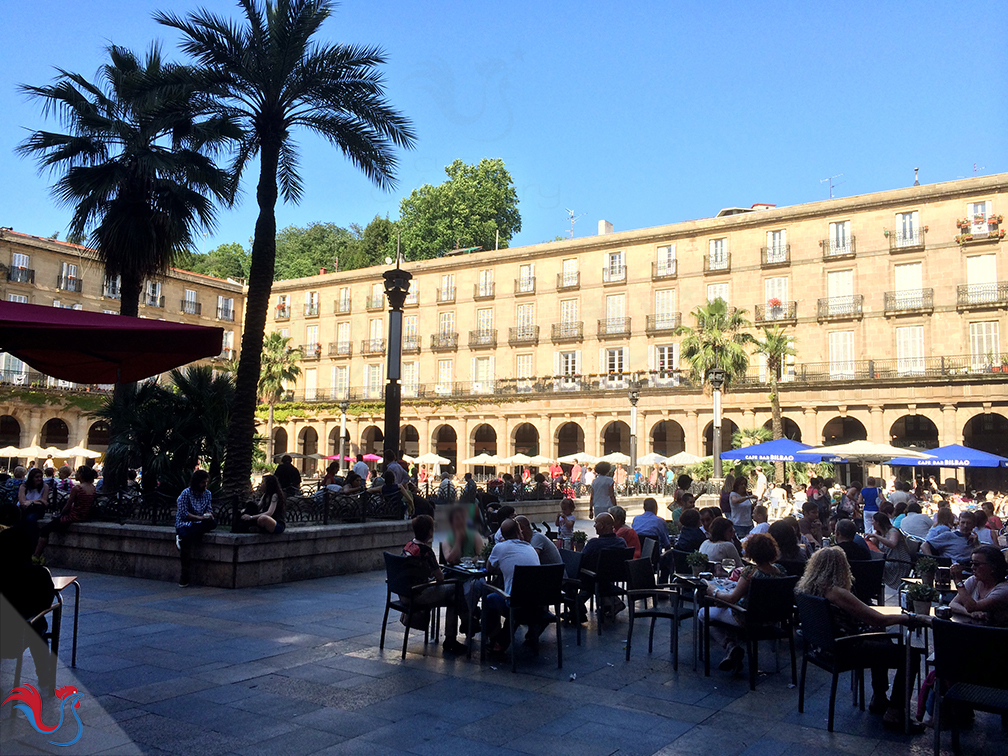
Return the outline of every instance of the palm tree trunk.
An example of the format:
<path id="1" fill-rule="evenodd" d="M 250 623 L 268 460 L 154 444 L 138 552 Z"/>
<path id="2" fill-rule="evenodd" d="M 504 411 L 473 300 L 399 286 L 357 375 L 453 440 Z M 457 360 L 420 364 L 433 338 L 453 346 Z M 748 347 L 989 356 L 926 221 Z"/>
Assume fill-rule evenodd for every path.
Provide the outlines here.
<path id="1" fill-rule="evenodd" d="M 233 407 L 228 435 L 224 479 L 224 493 L 232 498 L 235 522 L 238 516 L 239 500 L 249 487 L 252 462 L 255 427 L 255 413 L 258 397 L 258 385 L 266 320 L 275 266 L 276 246 L 276 226 L 275 207 L 278 195 L 277 186 L 277 174 L 279 155 L 279 140 L 264 141 L 260 151 L 261 168 L 257 194 L 259 210 L 252 247 L 249 283 Z"/>
<path id="2" fill-rule="evenodd" d="M 140 276 L 130 272 L 124 271 L 121 278 L 120 291 L 120 316 L 138 317 L 139 312 L 139 304 L 142 287 L 142 281 Z M 128 463 L 117 465 L 105 473 L 103 487 L 111 491 L 115 491 L 125 485 Z M 132 385 L 117 381 L 114 386 L 113 395 L 113 407 L 121 410 L 125 399 L 126 390 Z M 110 440 L 114 439 L 120 430 L 115 422 L 110 422 L 109 432 Z M 122 411 L 113 413 L 113 417 L 122 417 Z"/>
<path id="3" fill-rule="evenodd" d="M 273 457 L 274 453 L 273 444 L 274 414 L 274 409 L 275 403 L 271 400 L 269 404 L 267 431 L 267 442 L 266 446 L 267 450 L 267 457 L 266 461 L 267 465 L 271 465 L 273 461 Z"/>
<path id="4" fill-rule="evenodd" d="M 771 403 L 772 421 L 772 434 L 774 441 L 783 437 L 782 422 L 779 394 L 779 388 L 776 365 L 770 368 Z M 787 482 L 784 479 L 785 472 L 783 462 L 775 462 L 775 477 L 778 483 L 782 485 Z"/>

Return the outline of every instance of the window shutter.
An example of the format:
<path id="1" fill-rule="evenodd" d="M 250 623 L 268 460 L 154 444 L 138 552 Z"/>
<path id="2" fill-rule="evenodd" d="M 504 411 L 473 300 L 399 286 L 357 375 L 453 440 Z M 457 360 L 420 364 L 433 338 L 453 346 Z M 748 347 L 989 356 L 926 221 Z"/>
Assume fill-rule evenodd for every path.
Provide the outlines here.
<path id="1" fill-rule="evenodd" d="M 773 245 L 773 232 L 768 231 L 766 235 L 766 246 L 768 250 L 772 249 Z"/>
<path id="2" fill-rule="evenodd" d="M 598 374 L 604 374 L 608 372 L 608 366 L 605 351 L 605 347 L 599 349 L 599 363 Z"/>
<path id="3" fill-rule="evenodd" d="M 582 364 L 582 359 L 581 350 L 575 350 L 575 373 L 580 375 L 583 371 Z"/>
<path id="4" fill-rule="evenodd" d="M 988 219 L 993 215 L 992 200 L 987 200 L 985 204 L 985 208 L 986 212 L 985 214 L 985 218 Z"/>
<path id="5" fill-rule="evenodd" d="M 648 345 L 648 369 L 650 373 L 656 370 L 656 347 L 653 345 Z"/>
<path id="6" fill-rule="evenodd" d="M 622 369 L 624 373 L 630 373 L 629 354 L 629 349 L 626 345 L 622 349 L 623 356 L 622 363 Z"/>
<path id="7" fill-rule="evenodd" d="M 554 352 L 554 370 L 553 372 L 554 376 L 558 376 L 561 374 L 560 365 L 560 352 Z"/>

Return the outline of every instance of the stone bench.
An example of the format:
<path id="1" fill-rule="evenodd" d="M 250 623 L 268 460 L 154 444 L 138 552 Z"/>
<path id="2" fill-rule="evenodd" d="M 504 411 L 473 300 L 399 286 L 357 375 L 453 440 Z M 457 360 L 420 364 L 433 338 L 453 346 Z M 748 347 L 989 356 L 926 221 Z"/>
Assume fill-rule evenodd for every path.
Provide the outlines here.
<path id="1" fill-rule="evenodd" d="M 192 584 L 237 588 L 279 583 L 335 575 L 384 569 L 383 552 L 400 553 L 403 545 L 413 537 L 409 521 L 379 521 L 363 523 L 290 527 L 280 535 L 254 534 L 232 534 L 223 527 L 206 535 L 193 549 Z M 49 565 L 60 568 L 178 582 L 180 561 L 173 527 L 88 522 L 74 525 L 65 533 L 53 533 L 46 552 Z"/>

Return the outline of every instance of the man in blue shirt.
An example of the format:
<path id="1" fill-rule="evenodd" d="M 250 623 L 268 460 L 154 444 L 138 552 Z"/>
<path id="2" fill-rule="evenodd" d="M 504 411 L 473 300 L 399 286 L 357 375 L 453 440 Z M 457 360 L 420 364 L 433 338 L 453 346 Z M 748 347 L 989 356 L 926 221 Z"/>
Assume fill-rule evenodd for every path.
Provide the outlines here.
<path id="1" fill-rule="evenodd" d="M 950 526 L 953 515 L 949 508 L 941 508 L 938 512 L 938 524 L 930 530 L 921 550 L 927 555 L 951 558 L 954 563 L 966 563 L 970 561 L 973 548 L 978 544 L 978 536 L 974 533 L 975 519 L 971 511 L 960 512 L 957 530 L 952 530 Z"/>
<path id="2" fill-rule="evenodd" d="M 649 496 L 643 503 L 644 512 L 633 519 L 632 528 L 638 535 L 642 543 L 645 537 L 650 537 L 656 540 L 661 550 L 669 549 L 670 543 L 666 521 L 657 516 L 657 500 Z"/>

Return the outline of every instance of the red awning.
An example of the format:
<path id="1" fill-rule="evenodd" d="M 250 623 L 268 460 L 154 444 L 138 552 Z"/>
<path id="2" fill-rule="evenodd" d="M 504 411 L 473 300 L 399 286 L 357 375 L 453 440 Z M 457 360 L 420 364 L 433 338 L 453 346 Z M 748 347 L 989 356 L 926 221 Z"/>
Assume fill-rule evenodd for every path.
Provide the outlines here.
<path id="1" fill-rule="evenodd" d="M 222 350 L 223 329 L 29 304 L 0 302 L 0 351 L 9 353 L 41 372 L 59 379 L 81 383 L 98 383 L 135 382 L 200 359 L 219 355 Z"/>

